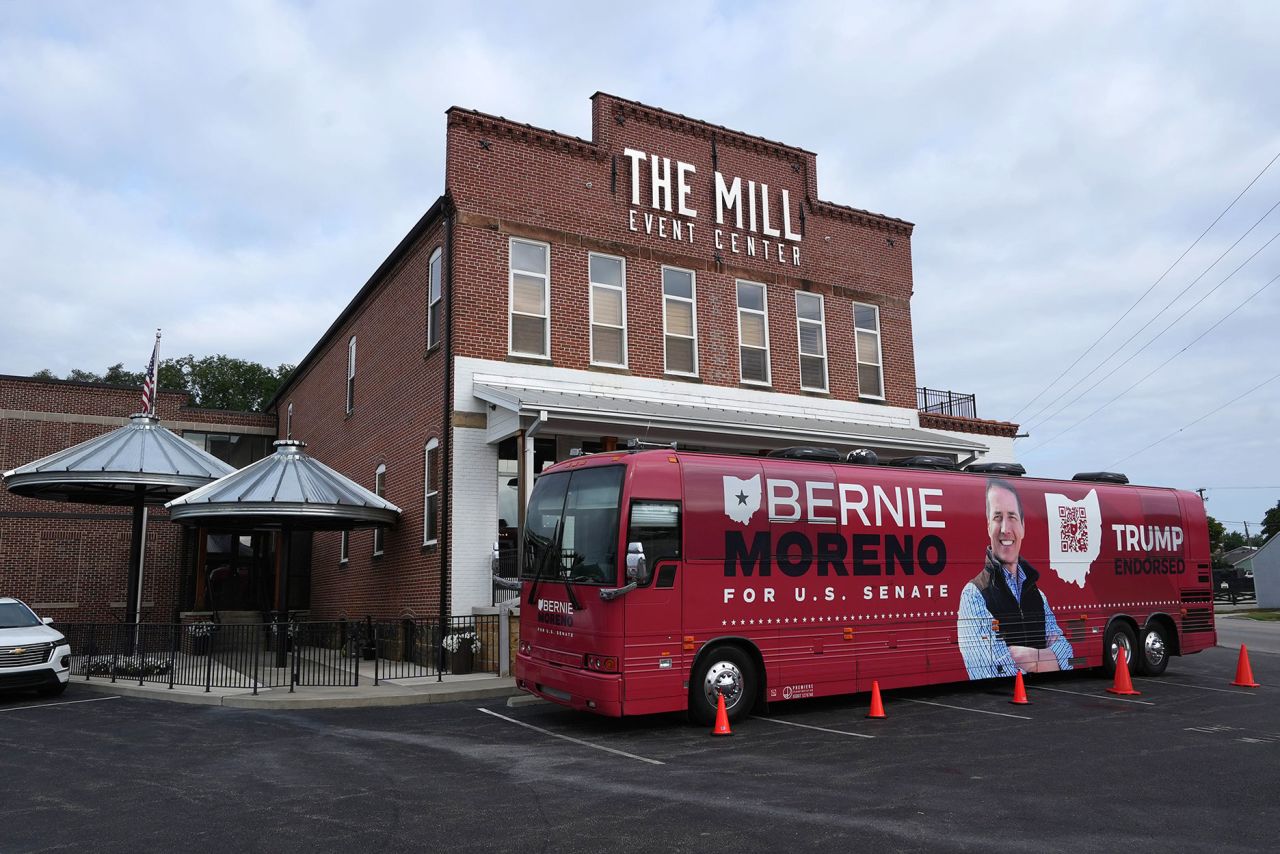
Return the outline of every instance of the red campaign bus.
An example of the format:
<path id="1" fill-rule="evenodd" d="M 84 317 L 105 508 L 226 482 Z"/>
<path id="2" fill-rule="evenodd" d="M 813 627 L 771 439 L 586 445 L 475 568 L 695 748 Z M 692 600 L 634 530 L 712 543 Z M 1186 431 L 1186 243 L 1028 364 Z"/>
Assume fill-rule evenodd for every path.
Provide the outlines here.
<path id="1" fill-rule="evenodd" d="M 1215 645 L 1209 542 L 1203 502 L 1194 493 L 1128 485 L 1122 476 L 1098 473 L 1063 482 L 1021 477 L 1021 466 L 970 466 L 967 472 L 846 463 L 832 450 L 831 461 L 716 455 L 661 450 L 594 454 L 560 463 L 540 474 L 529 501 L 521 548 L 522 606 L 516 677 L 521 689 L 566 706 L 614 716 L 688 710 L 696 721 L 710 722 L 722 693 L 732 721 L 769 702 L 868 691 L 875 680 L 885 689 L 1098 666 L 1111 673 L 1121 646 L 1135 675 L 1162 674 L 1170 656 L 1197 652 Z M 791 449 L 790 456 L 824 456 L 819 449 Z"/>

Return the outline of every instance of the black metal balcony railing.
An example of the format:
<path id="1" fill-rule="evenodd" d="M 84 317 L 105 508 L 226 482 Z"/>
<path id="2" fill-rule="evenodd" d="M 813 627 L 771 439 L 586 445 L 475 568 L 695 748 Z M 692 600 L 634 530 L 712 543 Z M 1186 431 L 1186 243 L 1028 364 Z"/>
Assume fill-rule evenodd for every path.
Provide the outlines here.
<path id="1" fill-rule="evenodd" d="M 519 580 L 517 552 L 512 549 L 501 552 L 493 568 L 492 595 L 492 604 L 496 606 L 519 598 L 520 590 L 518 586 L 512 588 L 498 579 L 513 583 Z"/>
<path id="2" fill-rule="evenodd" d="M 977 419 L 975 394 L 961 394 L 946 390 L 931 389 L 926 387 L 917 387 L 917 407 L 920 412 L 955 417 Z"/>

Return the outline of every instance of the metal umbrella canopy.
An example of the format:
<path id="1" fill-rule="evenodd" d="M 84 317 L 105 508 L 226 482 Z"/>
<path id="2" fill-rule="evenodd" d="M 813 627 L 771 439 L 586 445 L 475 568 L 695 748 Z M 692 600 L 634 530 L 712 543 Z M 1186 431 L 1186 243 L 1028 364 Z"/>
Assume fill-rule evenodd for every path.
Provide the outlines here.
<path id="1" fill-rule="evenodd" d="M 146 506 L 161 504 L 233 473 L 235 469 L 163 427 L 154 415 L 143 413 L 131 415 L 128 425 L 9 471 L 2 476 L 5 487 L 16 495 L 62 501 L 133 507 L 133 526 L 125 623 L 137 623 L 145 511 Z"/>
<path id="2" fill-rule="evenodd" d="M 290 439 L 275 441 L 275 453 L 221 479 L 167 503 L 171 520 L 190 525 L 211 525 L 281 531 L 281 582 L 278 593 L 277 610 L 287 611 L 287 591 L 289 534 L 295 530 L 348 530 L 359 527 L 395 525 L 401 512 L 398 507 L 305 453 L 305 442 Z"/>

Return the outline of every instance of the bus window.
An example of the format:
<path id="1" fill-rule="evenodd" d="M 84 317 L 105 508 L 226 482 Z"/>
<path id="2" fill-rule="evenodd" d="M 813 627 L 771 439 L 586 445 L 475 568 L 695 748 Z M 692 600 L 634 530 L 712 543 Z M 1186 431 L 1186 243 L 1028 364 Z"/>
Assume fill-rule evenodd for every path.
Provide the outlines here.
<path id="1" fill-rule="evenodd" d="M 570 477 L 569 473 L 555 473 L 542 476 L 536 482 L 526 513 L 521 574 L 523 578 L 532 579 L 540 575 L 554 577 L 557 570 L 549 553 L 554 548 L 559 526 L 564 513 L 565 497 Z"/>
<path id="2" fill-rule="evenodd" d="M 622 480 L 625 469 L 621 466 L 603 466 L 574 471 L 570 482 L 561 531 L 561 571 L 569 581 L 602 584 L 616 584 L 619 564 L 617 547 Z"/>
<path id="3" fill-rule="evenodd" d="M 680 506 L 678 502 L 637 500 L 632 502 L 627 543 L 640 542 L 649 567 L 654 567 L 658 561 L 665 559 L 680 559 Z"/>

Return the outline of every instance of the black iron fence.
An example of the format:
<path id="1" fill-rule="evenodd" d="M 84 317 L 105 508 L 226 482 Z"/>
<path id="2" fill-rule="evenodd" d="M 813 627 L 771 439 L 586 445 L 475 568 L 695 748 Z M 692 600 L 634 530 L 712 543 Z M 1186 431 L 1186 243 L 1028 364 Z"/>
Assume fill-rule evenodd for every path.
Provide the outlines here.
<path id="1" fill-rule="evenodd" d="M 975 394 L 961 394 L 946 390 L 931 389 L 926 387 L 917 387 L 917 407 L 920 412 L 956 417 L 977 419 Z"/>
<path id="2" fill-rule="evenodd" d="M 376 684 L 387 679 L 431 677 L 478 672 L 499 672 L 499 615 L 475 615 L 441 621 L 300 621 L 254 624 L 184 623 L 138 625 L 73 623 L 56 624 L 72 646 L 72 677 L 99 678 L 153 685 L 252 690 L 299 686 L 320 687 L 358 686 L 362 677 Z"/>

